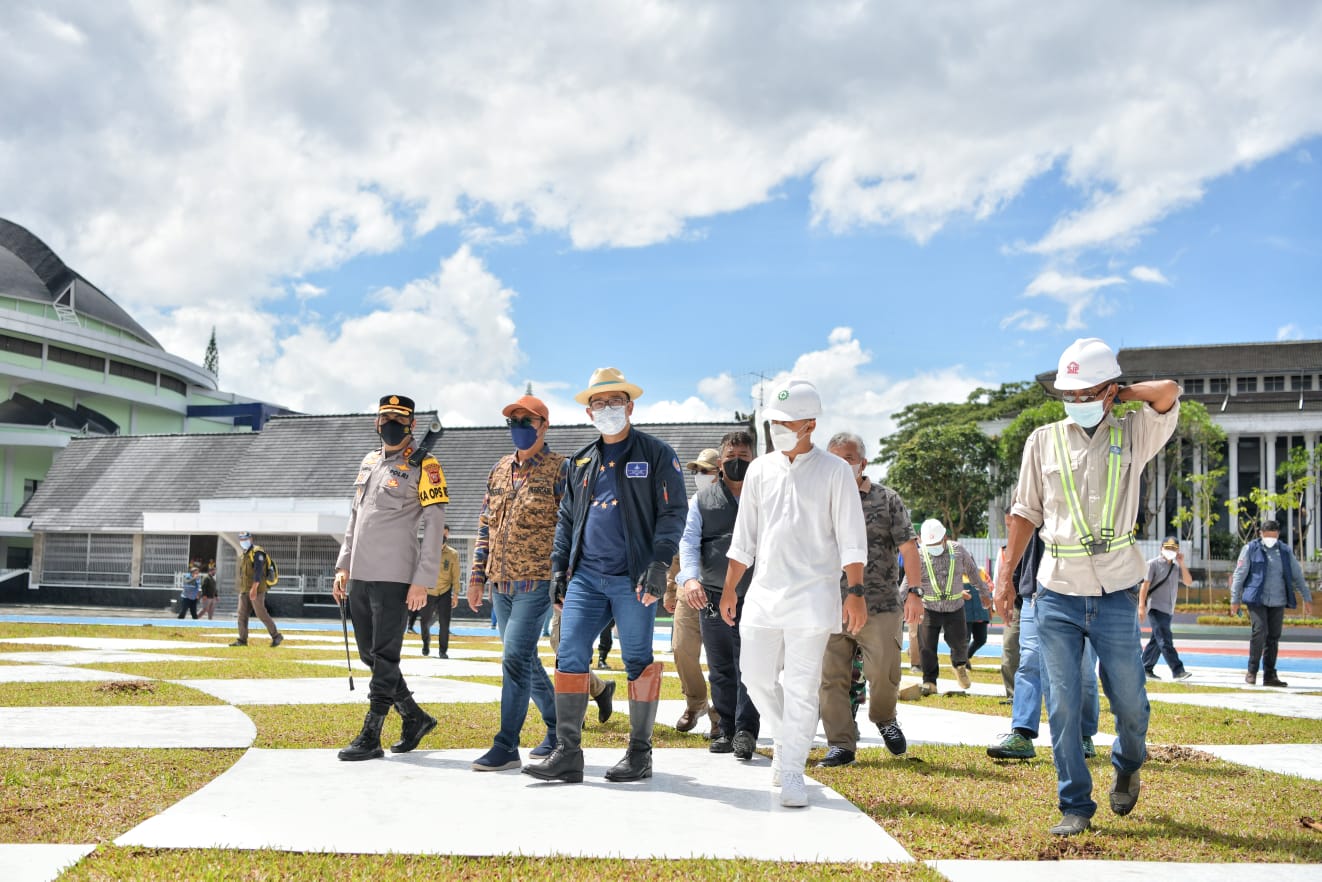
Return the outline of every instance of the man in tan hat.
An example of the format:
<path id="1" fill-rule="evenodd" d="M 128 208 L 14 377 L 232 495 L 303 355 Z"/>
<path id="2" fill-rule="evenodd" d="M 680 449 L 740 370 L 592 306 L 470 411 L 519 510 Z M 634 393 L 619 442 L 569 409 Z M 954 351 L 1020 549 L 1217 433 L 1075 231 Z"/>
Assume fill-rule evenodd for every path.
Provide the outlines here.
<path id="1" fill-rule="evenodd" d="M 392 704 L 404 720 L 399 741 L 390 747 L 395 754 L 411 751 L 438 723 L 416 704 L 400 670 L 399 661 L 409 611 L 424 608 L 429 590 L 436 585 L 441 564 L 444 517 L 448 496 L 439 461 L 429 455 L 413 459 L 414 401 L 398 394 L 381 397 L 375 424 L 382 443 L 363 458 L 355 483 L 355 494 L 336 567 L 332 593 L 338 604 L 347 598 L 360 658 L 372 671 L 368 695 L 370 707 L 359 735 L 338 754 L 340 760 L 357 761 L 382 757 L 381 729 Z"/>
<path id="2" fill-rule="evenodd" d="M 682 467 L 670 445 L 629 425 L 635 402 L 642 392 L 613 367 L 595 370 L 587 388 L 575 396 L 602 436 L 570 457 L 564 498 L 561 502 L 551 562 L 551 591 L 563 608 L 556 672 L 556 747 L 546 762 L 522 770 L 543 780 L 582 781 L 581 725 L 589 696 L 589 668 L 594 640 L 611 616 L 616 620 L 629 686 L 630 738 L 625 757 L 605 774 L 609 781 L 635 781 L 652 776 L 652 732 L 660 694 L 662 665 L 654 661 L 652 647 L 657 602 L 664 596 L 668 570 L 676 553 L 687 510 Z"/>
<path id="3" fill-rule="evenodd" d="M 665 609 L 674 615 L 672 630 L 672 651 L 686 705 L 674 728 L 680 732 L 692 731 L 701 715 L 708 714 L 711 727 L 711 737 L 716 738 L 719 732 L 719 715 L 708 703 L 707 681 L 701 668 L 700 653 L 702 648 L 701 615 L 699 609 L 706 603 L 705 592 L 698 584 L 692 592 L 674 581 L 679 569 L 678 557 L 672 567 L 664 602 Z M 686 468 L 694 477 L 694 495 L 715 482 L 720 465 L 720 451 L 709 448 L 703 450 L 694 461 L 687 463 Z M 701 595 L 701 600 L 695 608 L 689 601 L 690 592 Z"/>

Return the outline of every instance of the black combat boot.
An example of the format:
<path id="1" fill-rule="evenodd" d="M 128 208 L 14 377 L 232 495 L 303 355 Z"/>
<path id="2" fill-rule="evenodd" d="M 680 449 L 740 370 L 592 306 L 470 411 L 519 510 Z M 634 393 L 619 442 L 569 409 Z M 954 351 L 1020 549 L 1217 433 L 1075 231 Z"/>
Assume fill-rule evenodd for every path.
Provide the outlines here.
<path id="1" fill-rule="evenodd" d="M 652 735 L 658 704 L 663 666 L 657 661 L 645 668 L 637 680 L 629 681 L 630 740 L 624 759 L 606 772 L 606 779 L 613 782 L 629 782 L 652 777 Z"/>
<path id="2" fill-rule="evenodd" d="M 400 740 L 390 746 L 391 753 L 406 753 L 416 748 L 423 738 L 437 726 L 437 720 L 419 707 L 412 697 L 395 702 L 395 708 L 403 719 Z"/>
<path id="3" fill-rule="evenodd" d="M 542 763 L 524 765 L 522 772 L 542 780 L 578 783 L 583 779 L 584 758 L 580 747 L 583 723 L 589 698 L 589 674 L 569 674 L 557 671 L 555 679 L 556 731 L 556 746 Z"/>
<path id="4" fill-rule="evenodd" d="M 343 761 L 356 761 L 380 758 L 385 755 L 380 742 L 381 731 L 387 714 L 377 714 L 369 711 L 366 716 L 361 731 L 346 748 L 339 751 L 338 758 Z"/>

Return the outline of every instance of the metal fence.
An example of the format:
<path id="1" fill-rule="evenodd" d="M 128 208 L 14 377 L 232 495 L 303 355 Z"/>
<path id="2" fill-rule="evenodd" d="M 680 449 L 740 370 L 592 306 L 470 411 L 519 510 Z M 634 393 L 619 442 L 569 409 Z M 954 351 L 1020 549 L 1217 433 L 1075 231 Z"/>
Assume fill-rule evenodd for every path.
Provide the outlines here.
<path id="1" fill-rule="evenodd" d="M 189 560 L 189 537 L 185 535 L 158 535 L 150 534 L 143 537 L 143 552 L 140 585 L 144 587 L 178 587 L 175 582 L 176 574 L 182 569 L 186 579 Z"/>
<path id="2" fill-rule="evenodd" d="M 80 585 L 130 587 L 133 544 L 132 535 L 104 534 L 47 534 L 44 541 L 42 562 L 41 583 L 51 585 Z"/>

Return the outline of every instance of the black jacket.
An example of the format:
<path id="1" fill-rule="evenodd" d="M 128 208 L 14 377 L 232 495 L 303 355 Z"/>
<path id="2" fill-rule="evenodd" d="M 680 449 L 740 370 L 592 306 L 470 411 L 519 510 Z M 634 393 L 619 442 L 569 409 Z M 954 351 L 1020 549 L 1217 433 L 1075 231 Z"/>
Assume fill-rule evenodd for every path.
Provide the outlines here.
<path id="1" fill-rule="evenodd" d="M 627 554 L 629 576 L 636 584 L 651 562 L 661 562 L 668 567 L 676 554 L 685 523 L 687 508 L 684 473 L 677 457 L 670 445 L 631 426 L 623 454 L 618 458 L 616 468 L 616 489 L 622 508 L 628 545 Z M 566 489 L 560 505 L 552 557 L 552 571 L 570 573 L 580 560 L 589 503 L 594 491 L 602 443 L 600 437 L 569 457 Z"/>

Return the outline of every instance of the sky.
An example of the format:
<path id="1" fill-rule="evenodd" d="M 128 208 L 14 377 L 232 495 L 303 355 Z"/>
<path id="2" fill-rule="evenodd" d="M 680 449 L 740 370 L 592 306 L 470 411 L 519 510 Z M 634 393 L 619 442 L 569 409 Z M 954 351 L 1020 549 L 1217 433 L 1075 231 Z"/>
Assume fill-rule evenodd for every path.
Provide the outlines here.
<path id="1" fill-rule="evenodd" d="M 1099 336 L 1118 347 L 1322 338 L 1322 3 L 1288 2 L 830 2 L 330 3 L 21 2 L 0 17 L 0 214 L 26 227 L 124 307 L 171 352 L 199 363 L 215 327 L 222 389 L 311 413 L 367 412 L 385 392 L 407 393 L 452 425 L 490 425 L 528 382 L 550 405 L 553 424 L 585 421 L 573 398 L 597 367 L 616 366 L 643 389 L 635 421 L 722 420 L 754 407 L 763 387 L 793 375 L 815 381 L 825 402 L 819 432 L 855 431 L 871 444 L 891 430 L 894 411 L 914 401 L 962 400 L 975 388 L 1031 379 L 1078 336 Z"/>

